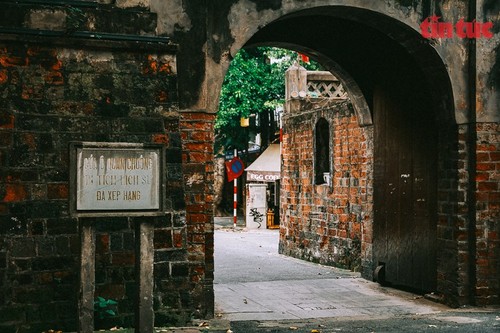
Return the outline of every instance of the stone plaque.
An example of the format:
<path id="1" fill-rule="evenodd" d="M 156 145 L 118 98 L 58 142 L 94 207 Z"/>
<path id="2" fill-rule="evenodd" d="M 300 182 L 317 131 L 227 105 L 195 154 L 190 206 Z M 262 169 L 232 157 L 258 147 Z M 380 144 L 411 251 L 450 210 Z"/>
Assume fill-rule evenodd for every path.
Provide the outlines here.
<path id="1" fill-rule="evenodd" d="M 110 148 L 76 147 L 76 211 L 91 211 L 156 210 L 160 209 L 160 149 L 124 148 Z"/>

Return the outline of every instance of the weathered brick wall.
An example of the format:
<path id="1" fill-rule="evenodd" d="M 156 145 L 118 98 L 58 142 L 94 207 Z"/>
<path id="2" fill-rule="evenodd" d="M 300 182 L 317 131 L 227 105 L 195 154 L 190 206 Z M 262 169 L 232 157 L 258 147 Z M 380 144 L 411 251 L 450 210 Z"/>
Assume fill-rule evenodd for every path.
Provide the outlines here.
<path id="1" fill-rule="evenodd" d="M 196 112 L 183 112 L 180 117 L 183 154 L 182 158 L 185 189 L 184 201 L 185 205 L 187 225 L 187 243 L 188 259 L 190 263 L 188 275 L 192 299 L 189 304 L 194 316 L 207 318 L 214 317 L 214 293 L 213 289 L 214 267 L 214 227 L 213 222 L 214 186 L 214 153 L 213 148 L 215 115 Z"/>
<path id="2" fill-rule="evenodd" d="M 467 297 L 467 288 L 459 289 L 459 285 L 467 281 L 468 270 L 467 241 L 466 227 L 467 223 L 467 212 L 465 199 L 467 190 L 467 174 L 465 170 L 467 162 L 465 148 L 465 137 L 462 132 L 459 145 L 458 127 L 454 126 L 447 128 L 443 126 L 440 131 L 439 142 L 439 166 L 438 201 L 437 244 L 437 291 L 442 294 L 447 295 L 447 302 L 458 307 Z M 460 255 L 457 239 L 461 233 L 461 244 L 466 246 L 462 248 Z M 462 183 L 459 188 L 459 166 L 461 169 Z M 463 282 L 459 282 L 459 265 L 462 265 L 460 278 Z M 458 150 L 461 146 L 460 157 Z"/>
<path id="3" fill-rule="evenodd" d="M 476 254 L 476 274 L 477 282 L 475 292 L 477 305 L 500 304 L 500 123 L 478 123 L 476 127 L 477 136 L 476 151 L 476 233 L 477 237 Z"/>
<path id="4" fill-rule="evenodd" d="M 371 267 L 369 256 L 371 249 L 371 236 L 369 228 L 363 228 L 372 218 L 372 165 L 371 128 L 359 126 L 351 105 L 347 102 L 342 102 L 330 107 L 316 110 L 308 109 L 291 114 L 285 114 L 283 122 L 284 133 L 283 142 L 283 161 L 281 199 L 281 209 L 280 252 L 295 257 L 329 265 L 333 265 L 359 271 L 364 267 Z M 316 122 L 321 118 L 326 119 L 330 126 L 330 150 L 333 154 L 333 179 L 331 187 L 325 184 L 318 185 L 314 184 L 314 130 Z M 361 258 L 362 249 L 364 253 Z"/>
<path id="5" fill-rule="evenodd" d="M 111 43 L 101 50 L 46 47 L 39 44 L 3 43 L 0 47 L 0 234 L 0 332 L 39 332 L 50 329 L 75 330 L 77 311 L 79 256 L 79 220 L 69 215 L 69 142 L 74 141 L 160 143 L 166 146 L 166 216 L 156 219 L 155 250 L 157 291 L 155 306 L 158 324 L 178 323 L 191 316 L 194 300 L 201 298 L 194 292 L 196 279 L 204 279 L 203 261 L 190 265 L 192 248 L 187 245 L 197 242 L 188 239 L 183 186 L 184 180 L 180 122 L 177 104 L 175 55 L 113 49 L 121 43 Z M 116 324 L 132 325 L 135 288 L 134 265 L 134 231 L 136 219 L 124 217 L 93 218 L 96 231 L 96 295 L 117 300 L 119 313 Z"/>
<path id="6" fill-rule="evenodd" d="M 454 306 L 466 304 L 487 305 L 498 304 L 498 299 L 500 284 L 500 256 L 499 181 L 499 125 L 494 123 L 479 123 L 475 125 L 464 125 L 447 129 L 443 127 L 440 132 L 440 174 L 437 236 L 438 240 L 437 267 L 438 292 L 444 295 L 447 303 Z"/>

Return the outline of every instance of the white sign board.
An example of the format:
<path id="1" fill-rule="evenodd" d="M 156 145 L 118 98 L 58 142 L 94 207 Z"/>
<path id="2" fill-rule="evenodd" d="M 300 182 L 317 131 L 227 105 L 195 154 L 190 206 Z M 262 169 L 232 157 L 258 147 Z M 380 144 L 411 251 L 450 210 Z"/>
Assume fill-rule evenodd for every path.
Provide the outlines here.
<path id="1" fill-rule="evenodd" d="M 152 210 L 160 208 L 160 158 L 158 149 L 116 148 L 92 148 L 82 147 L 76 149 L 76 211 L 126 210 Z"/>
<path id="2" fill-rule="evenodd" d="M 246 227 L 249 229 L 266 229 L 267 221 L 267 184 L 259 184 L 253 183 L 251 184 L 247 184 L 247 189 L 246 214 Z"/>
<path id="3" fill-rule="evenodd" d="M 247 181 L 271 182 L 275 182 L 275 181 L 280 179 L 280 173 L 272 172 L 252 171 L 247 171 Z"/>

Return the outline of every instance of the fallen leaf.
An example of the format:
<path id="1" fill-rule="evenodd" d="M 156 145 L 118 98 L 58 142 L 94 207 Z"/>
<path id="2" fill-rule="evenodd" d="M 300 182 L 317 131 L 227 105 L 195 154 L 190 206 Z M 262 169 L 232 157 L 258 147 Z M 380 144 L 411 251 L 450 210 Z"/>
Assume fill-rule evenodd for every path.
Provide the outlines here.
<path id="1" fill-rule="evenodd" d="M 288 328 L 291 330 L 298 330 L 298 327 L 292 326 Z"/>
<path id="2" fill-rule="evenodd" d="M 316 329 L 312 329 L 311 332 L 312 333 L 320 333 L 320 331 Z"/>
<path id="3" fill-rule="evenodd" d="M 428 326 L 433 328 L 437 328 L 437 325 L 428 325 Z"/>

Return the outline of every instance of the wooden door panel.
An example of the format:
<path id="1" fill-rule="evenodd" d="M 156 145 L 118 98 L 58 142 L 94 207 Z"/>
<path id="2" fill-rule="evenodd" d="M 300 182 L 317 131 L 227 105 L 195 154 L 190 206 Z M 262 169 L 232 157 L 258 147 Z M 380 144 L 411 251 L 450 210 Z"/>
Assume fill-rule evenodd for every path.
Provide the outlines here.
<path id="1" fill-rule="evenodd" d="M 414 94 L 409 95 L 403 84 L 395 84 L 396 88 L 382 87 L 374 91 L 374 129 L 375 133 L 374 170 L 374 221 L 373 234 L 374 264 L 385 263 L 385 281 L 396 285 L 428 291 L 435 289 L 436 279 L 435 249 L 436 245 L 436 148 L 435 131 L 431 116 L 425 113 L 430 111 L 424 104 L 425 96 Z"/>

